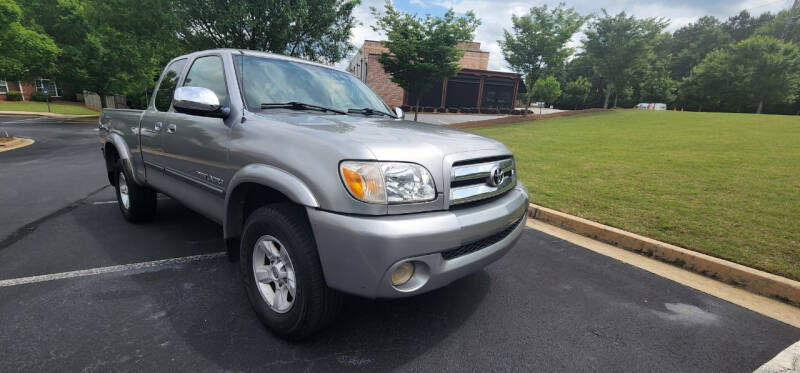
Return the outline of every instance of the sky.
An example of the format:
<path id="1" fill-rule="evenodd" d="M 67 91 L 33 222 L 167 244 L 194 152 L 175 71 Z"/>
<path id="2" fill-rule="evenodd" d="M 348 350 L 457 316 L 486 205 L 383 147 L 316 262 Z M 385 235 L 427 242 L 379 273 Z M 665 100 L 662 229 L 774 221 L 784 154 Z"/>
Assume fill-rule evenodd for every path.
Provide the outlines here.
<path id="1" fill-rule="evenodd" d="M 599 13 L 605 8 L 610 14 L 615 14 L 623 10 L 638 17 L 664 17 L 672 20 L 667 31 L 673 31 L 706 15 L 712 15 L 723 20 L 745 9 L 754 15 L 769 11 L 775 13 L 792 5 L 792 0 L 628 0 L 564 0 L 566 6 L 575 8 L 581 14 Z M 508 0 L 497 1 L 485 0 L 393 0 L 392 2 L 397 9 L 421 16 L 428 14 L 436 16 L 441 15 L 451 8 L 460 15 L 471 9 L 482 22 L 475 35 L 475 41 L 481 42 L 482 50 L 490 52 L 489 70 L 509 71 L 497 41 L 502 38 L 504 29 L 511 29 L 511 14 L 524 15 L 530 7 L 545 4 L 551 7 L 559 5 L 557 1 L 530 0 L 526 1 Z M 372 30 L 375 20 L 370 11 L 370 7 L 382 8 L 386 0 L 362 0 L 362 4 L 354 10 L 354 15 L 360 23 L 351 33 L 351 42 L 359 49 L 365 40 L 382 40 L 382 35 Z M 571 44 L 578 46 L 581 35 L 576 35 Z M 347 66 L 349 57 L 336 65 L 343 68 Z"/>

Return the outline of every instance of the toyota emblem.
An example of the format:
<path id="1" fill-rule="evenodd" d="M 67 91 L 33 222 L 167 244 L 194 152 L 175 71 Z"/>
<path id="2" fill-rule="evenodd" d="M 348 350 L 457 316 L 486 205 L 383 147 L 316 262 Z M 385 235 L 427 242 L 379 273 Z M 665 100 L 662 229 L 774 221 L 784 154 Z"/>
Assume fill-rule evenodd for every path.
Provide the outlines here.
<path id="1" fill-rule="evenodd" d="M 487 180 L 487 184 L 490 186 L 495 187 L 501 184 L 505 180 L 505 176 L 502 170 L 498 167 L 494 167 L 490 172 L 490 174 Z"/>

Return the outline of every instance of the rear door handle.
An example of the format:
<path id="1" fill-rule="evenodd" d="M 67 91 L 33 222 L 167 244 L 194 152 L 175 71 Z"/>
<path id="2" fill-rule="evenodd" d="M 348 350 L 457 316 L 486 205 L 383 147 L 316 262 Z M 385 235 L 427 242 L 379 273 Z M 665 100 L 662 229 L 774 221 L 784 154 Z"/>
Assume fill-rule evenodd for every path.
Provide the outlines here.
<path id="1" fill-rule="evenodd" d="M 155 121 L 153 130 L 156 132 L 157 132 L 161 131 L 162 127 L 162 122 L 156 122 Z"/>
<path id="2" fill-rule="evenodd" d="M 174 124 L 168 124 L 167 129 L 167 133 L 168 133 L 172 134 L 176 132 L 176 125 Z"/>

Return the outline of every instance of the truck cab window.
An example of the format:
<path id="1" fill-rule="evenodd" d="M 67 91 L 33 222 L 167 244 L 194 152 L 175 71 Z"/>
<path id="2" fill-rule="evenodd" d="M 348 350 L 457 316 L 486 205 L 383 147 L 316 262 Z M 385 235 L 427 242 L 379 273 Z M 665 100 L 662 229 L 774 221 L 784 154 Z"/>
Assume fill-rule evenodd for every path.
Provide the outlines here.
<path id="1" fill-rule="evenodd" d="M 155 108 L 159 111 L 165 112 L 169 110 L 173 99 L 174 92 L 177 86 L 179 79 L 187 60 L 186 59 L 182 59 L 172 62 L 167 68 L 167 69 L 163 75 L 154 100 Z"/>
<path id="2" fill-rule="evenodd" d="M 183 84 L 185 86 L 201 87 L 209 89 L 216 94 L 223 108 L 228 106 L 228 94 L 223 70 L 222 59 L 218 56 L 206 56 L 195 59 L 189 71 Z"/>

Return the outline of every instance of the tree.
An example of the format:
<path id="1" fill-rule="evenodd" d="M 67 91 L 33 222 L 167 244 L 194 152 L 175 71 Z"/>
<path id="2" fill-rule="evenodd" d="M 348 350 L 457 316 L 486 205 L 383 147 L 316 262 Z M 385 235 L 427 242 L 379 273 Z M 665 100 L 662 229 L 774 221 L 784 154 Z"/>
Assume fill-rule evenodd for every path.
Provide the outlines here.
<path id="1" fill-rule="evenodd" d="M 718 50 L 709 54 L 693 71 L 691 76 L 681 85 L 682 96 L 701 100 L 700 105 L 727 102 L 739 108 L 750 103 L 757 103 L 756 113 L 761 113 L 765 103 L 789 103 L 795 99 L 800 85 L 800 51 L 793 43 L 784 43 L 774 38 L 763 36 L 755 36 L 734 45 L 726 50 Z"/>
<path id="2" fill-rule="evenodd" d="M 674 32 L 672 36 L 672 40 L 669 48 L 673 56 L 670 68 L 672 72 L 672 78 L 678 80 L 689 75 L 691 68 L 697 65 L 710 52 L 716 49 L 722 48 L 733 42 L 733 38 L 725 30 L 720 22 L 715 17 L 705 16 L 692 23 L 681 28 Z"/>
<path id="3" fill-rule="evenodd" d="M 765 36 L 754 36 L 737 44 L 732 47 L 733 63 L 744 67 L 744 80 L 748 82 L 752 97 L 758 104 L 757 113 L 762 113 L 764 102 L 775 103 L 788 103 L 794 101 L 800 80 L 800 51 L 793 43 L 784 43 L 777 39 Z"/>
<path id="4" fill-rule="evenodd" d="M 565 59 L 573 53 L 573 49 L 565 45 L 589 18 L 580 15 L 572 8 L 565 9 L 563 2 L 556 7 L 549 10 L 546 4 L 540 7 L 532 7 L 526 15 L 520 16 L 512 15 L 513 26 L 511 32 L 504 30 L 504 39 L 498 41 L 503 52 L 504 57 L 513 71 L 523 74 L 526 82 L 535 84 L 544 73 L 553 74 L 563 67 Z M 528 95 L 526 107 L 530 105 L 532 96 Z"/>
<path id="5" fill-rule="evenodd" d="M 83 89 L 98 93 L 101 97 L 114 93 L 120 93 L 133 98 L 135 106 L 143 106 L 154 79 L 168 60 L 184 52 L 177 47 L 176 28 L 179 24 L 171 10 L 171 1 L 167 0 L 19 0 L 30 16 L 49 34 L 63 51 L 56 62 L 57 68 L 51 76 L 56 78 L 60 85 L 72 91 Z"/>
<path id="6" fill-rule="evenodd" d="M 739 42 L 753 36 L 756 30 L 760 27 L 774 20 L 775 16 L 769 12 L 763 13 L 756 17 L 751 16 L 747 10 L 742 10 L 739 14 L 729 17 L 728 19 L 723 25 L 724 30 L 732 37 L 734 42 Z"/>
<path id="7" fill-rule="evenodd" d="M 671 78 L 669 69 L 670 61 L 669 55 L 665 58 L 654 58 L 649 61 L 642 73 L 643 78 L 639 84 L 639 99 L 644 102 L 654 102 L 673 103 L 676 99 L 676 95 L 677 83 Z"/>
<path id="8" fill-rule="evenodd" d="M 0 0 L 0 22 L 3 26 L 0 30 L 0 49 L 3 53 L 0 57 L 0 77 L 7 79 L 19 79 L 28 78 L 48 73 L 54 70 L 56 59 L 61 51 L 49 36 L 36 29 L 36 25 L 30 26 L 30 22 L 24 22 L 22 9 L 14 0 Z"/>
<path id="9" fill-rule="evenodd" d="M 351 32 L 357 21 L 352 14 L 354 8 L 359 4 L 361 0 L 253 0 L 231 1 L 205 0 L 175 0 L 175 10 L 178 17 L 186 22 L 178 34 L 190 49 L 229 48 L 238 48 L 273 52 L 321 62 L 332 63 L 338 62 L 354 49 L 349 42 Z"/>
<path id="10" fill-rule="evenodd" d="M 458 43 L 471 41 L 475 30 L 480 23 L 471 10 L 462 17 L 457 17 L 452 9 L 440 17 L 427 16 L 423 19 L 395 9 L 388 0 L 385 5 L 385 13 L 381 14 L 373 7 L 372 11 L 378 23 L 372 28 L 376 31 L 383 31 L 388 39 L 383 44 L 389 50 L 380 55 L 378 59 L 385 71 L 391 75 L 391 80 L 403 88 L 412 96 L 416 97 L 414 121 L 417 119 L 420 97 L 432 86 L 432 82 L 455 76 L 461 68 L 457 63 L 465 52 L 458 47 Z"/>
<path id="11" fill-rule="evenodd" d="M 616 107 L 616 97 L 628 87 L 633 73 L 646 59 L 652 43 L 655 39 L 668 24 L 664 19 L 656 18 L 638 19 L 632 16 L 627 16 L 624 11 L 612 17 L 603 9 L 603 16 L 594 20 L 586 31 L 583 46 L 586 56 L 592 61 L 596 73 L 606 80 L 604 108 L 608 108 L 610 94 L 615 93 L 615 100 L 614 107 Z"/>
<path id="12" fill-rule="evenodd" d="M 562 92 L 558 80 L 554 76 L 550 75 L 545 78 L 541 78 L 534 83 L 531 96 L 544 103 L 552 102 L 559 98 Z M 541 106 L 540 107 L 540 116 L 542 111 Z"/>
<path id="13" fill-rule="evenodd" d="M 784 10 L 778 13 L 772 21 L 762 24 L 756 30 L 754 34 L 770 36 L 788 42 L 793 42 L 796 44 L 800 44 L 800 7 L 792 9 Z M 791 20 L 790 17 L 790 12 L 792 12 Z"/>
<path id="14" fill-rule="evenodd" d="M 578 106 L 583 106 L 587 99 L 591 90 L 591 84 L 588 79 L 582 76 L 578 76 L 576 80 L 569 82 L 564 89 L 562 101 L 567 105 L 577 110 Z"/>

